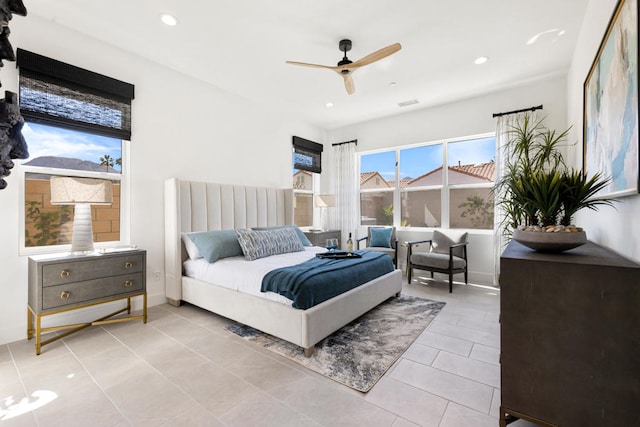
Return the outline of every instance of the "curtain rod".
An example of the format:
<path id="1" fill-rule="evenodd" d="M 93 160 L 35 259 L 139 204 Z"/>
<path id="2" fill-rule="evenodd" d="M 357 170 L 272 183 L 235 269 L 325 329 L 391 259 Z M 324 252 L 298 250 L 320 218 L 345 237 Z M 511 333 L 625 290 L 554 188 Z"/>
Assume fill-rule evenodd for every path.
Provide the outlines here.
<path id="1" fill-rule="evenodd" d="M 355 143 L 357 146 L 357 139 L 354 139 L 354 140 L 342 142 L 340 143 L 333 143 L 332 146 L 337 146 L 351 143 Z"/>
<path id="2" fill-rule="evenodd" d="M 543 105 L 538 105 L 540 106 L 536 106 L 528 108 L 517 110 L 507 112 L 495 113 L 494 113 L 492 117 L 494 118 L 496 117 L 500 117 L 506 115 L 514 114 L 524 112 L 530 111 L 532 112 L 536 110 L 543 109 Z"/>

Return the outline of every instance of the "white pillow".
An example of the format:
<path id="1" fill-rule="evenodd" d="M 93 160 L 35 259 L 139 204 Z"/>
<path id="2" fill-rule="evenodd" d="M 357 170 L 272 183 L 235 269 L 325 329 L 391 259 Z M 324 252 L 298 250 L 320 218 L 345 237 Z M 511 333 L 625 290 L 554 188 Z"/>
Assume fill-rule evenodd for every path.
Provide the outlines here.
<path id="1" fill-rule="evenodd" d="M 195 234 L 193 233 L 188 233 L 182 232 L 181 237 L 189 258 L 194 260 L 204 257 L 200 253 L 197 247 L 193 241 L 187 236 L 190 234 Z"/>

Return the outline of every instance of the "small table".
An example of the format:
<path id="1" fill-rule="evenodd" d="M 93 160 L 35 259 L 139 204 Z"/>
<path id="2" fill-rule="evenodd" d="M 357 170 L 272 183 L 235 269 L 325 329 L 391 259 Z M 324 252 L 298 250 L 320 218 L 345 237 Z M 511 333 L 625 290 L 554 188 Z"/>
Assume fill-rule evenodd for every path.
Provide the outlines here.
<path id="1" fill-rule="evenodd" d="M 35 349 L 37 355 L 41 353 L 41 347 L 90 326 L 111 323 L 138 320 L 147 321 L 146 266 L 146 250 L 127 250 L 102 253 L 92 253 L 84 255 L 63 254 L 53 255 L 41 255 L 29 257 L 28 268 L 28 308 L 27 339 L 36 338 Z M 83 323 L 42 328 L 41 321 L 43 317 L 72 310 L 127 298 L 127 306 L 97 320 Z M 143 315 L 110 318 L 125 311 L 131 315 L 131 297 L 143 296 Z M 70 330 L 41 342 L 41 333 L 70 329 Z"/>
<path id="2" fill-rule="evenodd" d="M 341 230 L 310 230 L 308 231 L 304 231 L 305 235 L 314 246 L 326 247 L 326 240 L 332 238 L 338 239 L 338 245 L 337 249 L 341 248 Z"/>

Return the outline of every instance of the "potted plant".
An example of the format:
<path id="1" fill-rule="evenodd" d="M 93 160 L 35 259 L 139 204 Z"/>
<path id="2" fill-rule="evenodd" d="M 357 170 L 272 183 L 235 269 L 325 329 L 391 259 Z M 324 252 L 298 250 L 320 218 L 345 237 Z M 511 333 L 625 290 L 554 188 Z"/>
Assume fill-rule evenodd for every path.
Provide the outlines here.
<path id="1" fill-rule="evenodd" d="M 566 166 L 560 148 L 566 139 L 570 128 L 559 134 L 545 127 L 542 119 L 535 121 L 528 114 L 509 131 L 509 139 L 506 145 L 506 150 L 509 154 L 506 163 L 506 174 L 497 180 L 494 191 L 506 215 L 502 230 L 521 243 L 539 251 L 560 251 L 569 249 L 586 243 L 586 233 L 579 227 L 572 224 L 573 215 L 581 209 L 586 208 L 596 210 L 603 205 L 613 206 L 615 199 L 605 198 L 597 198 L 596 194 L 609 183 L 610 179 L 602 177 L 599 173 L 588 179 L 586 173 Z"/>

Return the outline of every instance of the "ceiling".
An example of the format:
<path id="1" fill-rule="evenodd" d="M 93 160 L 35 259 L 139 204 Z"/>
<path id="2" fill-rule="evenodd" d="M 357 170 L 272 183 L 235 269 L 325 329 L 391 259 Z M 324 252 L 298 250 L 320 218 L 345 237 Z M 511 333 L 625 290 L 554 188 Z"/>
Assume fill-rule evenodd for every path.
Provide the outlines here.
<path id="1" fill-rule="evenodd" d="M 552 75 L 564 74 L 568 69 L 588 0 L 459 0 L 455 1 L 435 0 L 272 0 L 23 0 L 29 13 L 52 21 L 202 80 L 253 101 L 297 115 L 318 126 L 328 129 L 453 101 L 521 84 Z M 337 45 L 342 37 L 352 39 L 353 47 L 347 56 L 354 61 L 394 42 L 402 43 L 402 51 L 354 72 L 355 94 L 347 96 L 342 78 L 333 71 L 284 64 L 286 60 L 334 65 L 343 57 Z M 180 22 L 172 28 L 160 22 L 160 13 L 172 13 Z M 489 62 L 475 66 L 474 58 L 488 56 Z M 419 103 L 404 107 L 397 104 L 413 100 Z M 536 43 L 527 45 L 527 41 L 537 35 Z"/>

